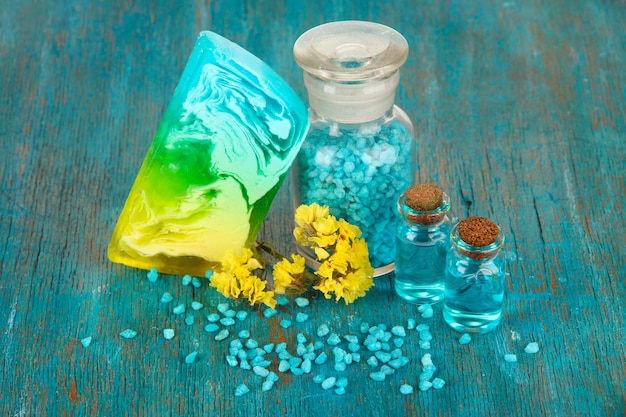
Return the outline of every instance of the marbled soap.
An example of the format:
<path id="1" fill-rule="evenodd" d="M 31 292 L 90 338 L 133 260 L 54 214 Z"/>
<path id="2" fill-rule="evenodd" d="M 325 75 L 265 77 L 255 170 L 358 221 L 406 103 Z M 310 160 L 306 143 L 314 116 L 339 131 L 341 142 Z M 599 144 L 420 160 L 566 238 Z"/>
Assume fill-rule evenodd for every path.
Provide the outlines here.
<path id="1" fill-rule="evenodd" d="M 305 106 L 289 86 L 266 64 L 239 46 L 212 32 L 202 32 L 199 36 L 181 78 L 142 165 L 115 228 L 108 250 L 109 260 L 145 270 L 155 266 L 162 273 L 203 275 L 207 269 L 215 267 L 226 250 L 237 252 L 253 243 L 272 201 L 296 155 L 308 129 L 308 114 Z"/>

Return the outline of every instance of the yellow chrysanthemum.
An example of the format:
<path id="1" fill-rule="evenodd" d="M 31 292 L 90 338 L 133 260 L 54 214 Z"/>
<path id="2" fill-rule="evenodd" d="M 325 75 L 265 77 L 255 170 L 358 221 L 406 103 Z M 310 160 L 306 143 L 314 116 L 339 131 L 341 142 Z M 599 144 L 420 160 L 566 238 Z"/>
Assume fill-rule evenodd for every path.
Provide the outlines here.
<path id="1" fill-rule="evenodd" d="M 298 226 L 303 227 L 308 227 L 312 224 L 316 222 L 329 216 L 329 206 L 321 206 L 315 203 L 309 205 L 301 205 L 296 209 L 295 214 L 295 221 Z"/>

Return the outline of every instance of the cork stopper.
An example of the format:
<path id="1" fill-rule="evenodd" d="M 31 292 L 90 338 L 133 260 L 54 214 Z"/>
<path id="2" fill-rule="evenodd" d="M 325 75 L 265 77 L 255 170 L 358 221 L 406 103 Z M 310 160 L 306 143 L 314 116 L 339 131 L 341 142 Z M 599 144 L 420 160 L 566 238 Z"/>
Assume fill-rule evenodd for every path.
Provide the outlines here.
<path id="1" fill-rule="evenodd" d="M 493 244 L 497 239 L 499 232 L 499 228 L 497 224 L 485 217 L 473 216 L 459 222 L 458 229 L 459 237 L 466 243 L 472 246 L 479 247 L 484 247 Z M 479 260 L 489 257 L 494 251 L 483 252 L 481 251 L 470 251 L 462 250 L 463 254 L 471 258 Z"/>
<path id="2" fill-rule="evenodd" d="M 402 211 L 406 219 L 413 223 L 427 226 L 439 223 L 444 219 L 449 207 L 447 197 L 437 185 L 429 183 L 419 183 L 408 188 L 404 194 L 404 203 L 411 211 L 408 210 Z"/>
<path id="3" fill-rule="evenodd" d="M 406 204 L 413 210 L 422 212 L 434 210 L 440 206 L 443 200 L 443 192 L 437 185 L 429 183 L 421 183 L 409 187 L 406 192 Z"/>

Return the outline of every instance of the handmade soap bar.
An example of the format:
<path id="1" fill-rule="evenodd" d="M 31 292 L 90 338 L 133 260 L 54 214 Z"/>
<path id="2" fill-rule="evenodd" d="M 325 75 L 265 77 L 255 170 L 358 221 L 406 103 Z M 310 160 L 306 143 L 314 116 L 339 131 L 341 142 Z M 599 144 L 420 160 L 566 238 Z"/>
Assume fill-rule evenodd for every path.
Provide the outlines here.
<path id="1" fill-rule="evenodd" d="M 162 273 L 204 275 L 206 270 L 214 268 L 226 251 L 237 252 L 253 243 L 272 201 L 297 153 L 308 129 L 308 114 L 305 106 L 289 86 L 266 64 L 239 46 L 212 32 L 202 32 L 199 36 L 181 78 L 142 165 L 118 221 L 108 248 L 108 254 L 111 261 L 145 269 L 155 268 Z"/>

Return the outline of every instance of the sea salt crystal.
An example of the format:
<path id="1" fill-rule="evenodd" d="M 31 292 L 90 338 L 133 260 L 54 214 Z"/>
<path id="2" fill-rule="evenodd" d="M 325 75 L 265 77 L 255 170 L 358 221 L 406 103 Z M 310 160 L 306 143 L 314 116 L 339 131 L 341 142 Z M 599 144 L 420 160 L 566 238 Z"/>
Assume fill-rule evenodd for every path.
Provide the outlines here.
<path id="1" fill-rule="evenodd" d="M 297 297 L 294 301 L 298 307 L 305 307 L 309 305 L 309 301 L 307 298 L 303 297 Z"/>
<path id="2" fill-rule="evenodd" d="M 202 303 L 195 301 L 194 300 L 191 304 L 192 309 L 196 311 L 197 311 L 201 309 L 204 307 Z"/>
<path id="3" fill-rule="evenodd" d="M 379 372 L 374 372 L 369 375 L 371 379 L 375 381 L 380 382 L 384 381 L 386 377 L 386 373 L 382 371 L 377 371 Z"/>
<path id="4" fill-rule="evenodd" d="M 80 341 L 83 347 L 87 347 L 91 344 L 92 340 L 92 337 L 90 336 L 84 338 Z"/>
<path id="5" fill-rule="evenodd" d="M 163 337 L 167 340 L 171 340 L 175 335 L 175 334 L 174 330 L 170 328 L 167 328 L 163 330 Z"/>
<path id="6" fill-rule="evenodd" d="M 173 308 L 172 312 L 177 315 L 179 315 L 185 312 L 185 304 L 179 304 Z"/>
<path id="7" fill-rule="evenodd" d="M 270 308 L 266 308 L 263 313 L 264 317 L 266 318 L 270 318 L 274 316 L 278 313 L 278 310 L 277 310 Z"/>
<path id="8" fill-rule="evenodd" d="M 149 281 L 153 283 L 157 281 L 159 275 L 155 267 L 152 267 L 148 273 L 147 272 L 147 277 Z"/>
<path id="9" fill-rule="evenodd" d="M 196 288 L 200 288 L 201 286 L 201 282 L 198 278 L 194 277 L 193 277 L 191 281 L 192 286 Z"/>
<path id="10" fill-rule="evenodd" d="M 219 326 L 217 324 L 213 323 L 208 323 L 204 328 L 205 331 L 210 333 L 215 332 L 219 329 Z"/>
<path id="11" fill-rule="evenodd" d="M 406 336 L 406 332 L 403 326 L 395 326 L 391 329 L 391 333 L 396 336 L 402 337 Z"/>
<path id="12" fill-rule="evenodd" d="M 517 362 L 517 355 L 513 354 L 506 354 L 505 353 L 504 358 L 505 361 L 510 363 Z"/>
<path id="13" fill-rule="evenodd" d="M 336 378 L 334 377 L 328 377 L 323 381 L 321 385 L 323 389 L 327 390 L 335 386 L 336 380 Z"/>
<path id="14" fill-rule="evenodd" d="M 168 292 L 164 292 L 161 298 L 160 302 L 164 304 L 166 304 L 172 301 L 173 300 L 173 296 Z"/>
<path id="15" fill-rule="evenodd" d="M 121 332 L 120 331 L 120 336 L 126 339 L 131 339 L 137 336 L 137 332 L 131 329 L 126 329 Z"/>
<path id="16" fill-rule="evenodd" d="M 181 282 L 183 286 L 187 286 L 191 283 L 192 279 L 193 278 L 189 275 L 187 274 L 183 276 L 182 275 Z"/>
<path id="17" fill-rule="evenodd" d="M 308 314 L 303 313 L 299 312 L 296 316 L 296 322 L 301 323 L 302 323 L 308 320 L 309 316 Z"/>
<path id="18" fill-rule="evenodd" d="M 250 391 L 248 387 L 244 384 L 242 383 L 235 388 L 235 396 L 241 396 L 246 394 Z"/>
<path id="19" fill-rule="evenodd" d="M 215 336 L 215 340 L 218 341 L 220 341 L 226 339 L 229 335 L 230 334 L 228 330 L 227 329 L 223 329 Z"/>
<path id="20" fill-rule="evenodd" d="M 407 384 L 403 384 L 400 388 L 400 393 L 404 395 L 408 395 L 413 393 L 414 391 L 413 387 L 412 386 Z"/>
<path id="21" fill-rule="evenodd" d="M 198 352 L 196 351 L 194 351 L 190 353 L 185 357 L 185 362 L 188 364 L 190 364 L 194 362 L 198 354 Z"/>
<path id="22" fill-rule="evenodd" d="M 439 378 L 436 378 L 432 380 L 432 387 L 436 389 L 440 389 L 445 385 L 445 381 L 443 379 Z"/>
<path id="23" fill-rule="evenodd" d="M 539 346 L 537 342 L 532 342 L 528 344 L 524 349 L 525 352 L 531 354 L 537 353 L 539 350 Z"/>
<path id="24" fill-rule="evenodd" d="M 236 318 L 241 321 L 245 320 L 247 318 L 248 314 L 248 312 L 244 310 L 240 310 L 236 312 Z"/>
<path id="25" fill-rule="evenodd" d="M 325 324 L 321 324 L 317 329 L 317 336 L 322 337 L 327 336 L 330 331 L 329 327 Z"/>
<path id="26" fill-rule="evenodd" d="M 427 380 L 421 380 L 419 384 L 419 389 L 422 391 L 426 391 L 433 387 L 433 383 Z"/>
<path id="27" fill-rule="evenodd" d="M 463 345 L 467 344 L 471 342 L 471 337 L 468 333 L 464 333 L 459 339 L 459 343 Z"/>

